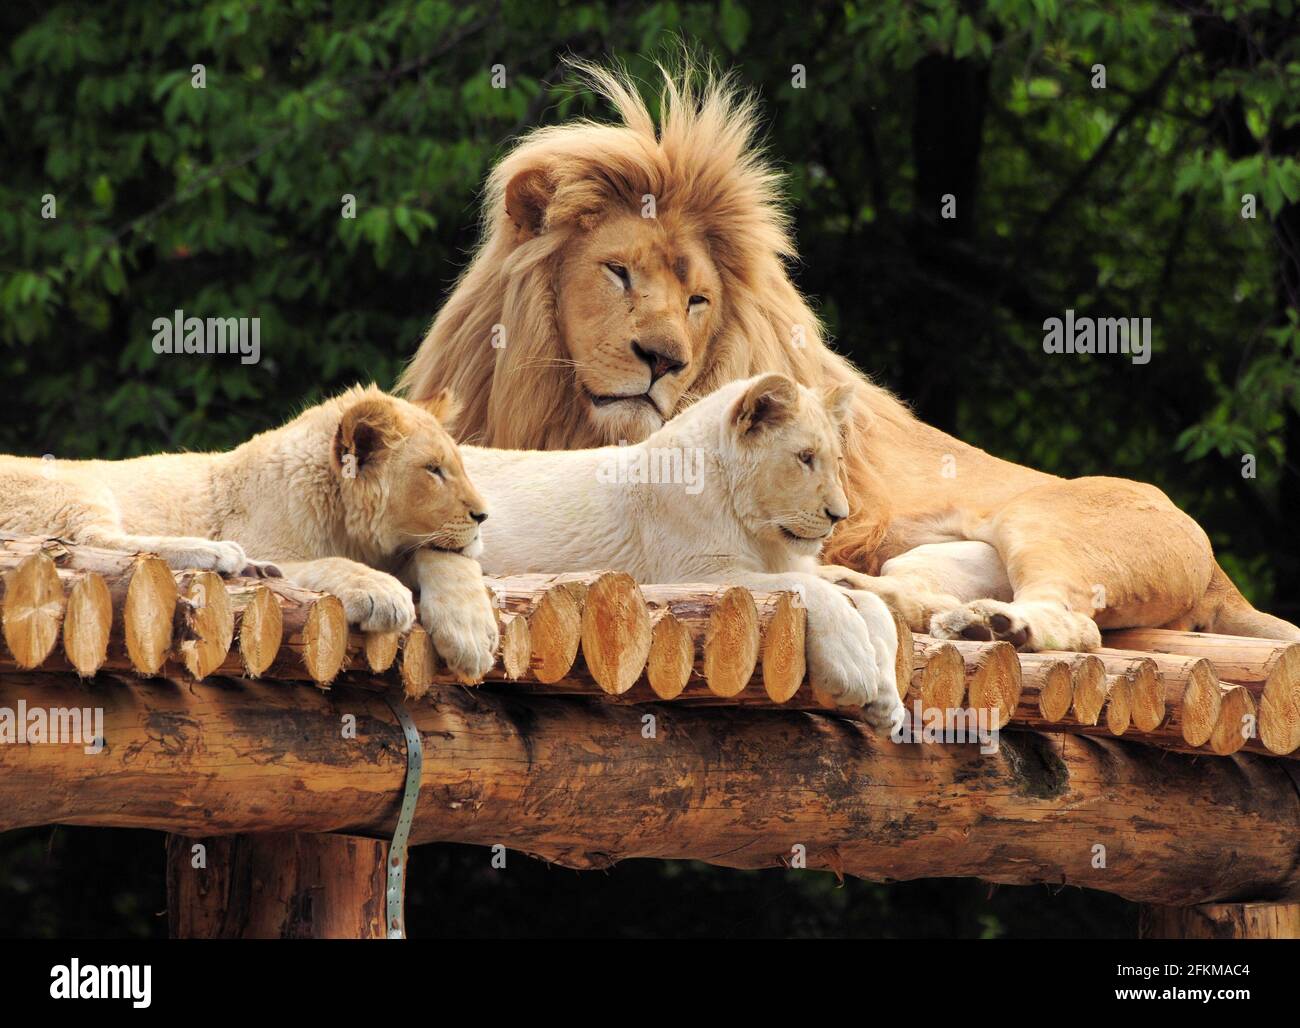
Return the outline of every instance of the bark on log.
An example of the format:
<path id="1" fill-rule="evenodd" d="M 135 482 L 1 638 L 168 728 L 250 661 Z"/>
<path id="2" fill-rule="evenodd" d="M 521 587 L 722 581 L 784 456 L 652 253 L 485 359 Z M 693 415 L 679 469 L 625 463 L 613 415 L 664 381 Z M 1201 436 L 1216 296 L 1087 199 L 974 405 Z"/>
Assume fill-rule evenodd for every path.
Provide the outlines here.
<path id="1" fill-rule="evenodd" d="M 1240 899 L 1300 899 L 1300 867 L 1294 859 L 1300 809 L 1291 763 L 1246 754 L 1201 761 L 1108 739 L 1003 731 L 998 752 L 985 755 L 975 745 L 896 745 L 851 722 L 828 716 L 762 710 L 704 711 L 661 705 L 653 739 L 642 735 L 642 711 L 604 702 L 523 696 L 436 686 L 412 712 L 425 740 L 424 784 L 415 820 L 414 842 L 500 843 L 567 866 L 590 869 L 631 857 L 692 858 L 736 868 L 782 867 L 796 845 L 806 846 L 808 865 L 880 880 L 966 875 L 1004 883 L 1048 882 L 1103 889 L 1137 901 L 1174 905 Z M 104 752 L 87 756 L 78 745 L 0 746 L 0 829 L 51 823 L 140 827 L 200 836 L 254 832 L 343 832 L 382 836 L 392 831 L 406 767 L 401 733 L 384 699 L 340 681 L 332 691 L 252 680 L 183 683 L 103 674 L 89 687 L 70 674 L 0 673 L 0 705 L 13 707 L 19 698 L 49 706 L 96 705 L 105 710 Z M 1106 846 L 1106 867 L 1093 867 L 1096 845 Z"/>
<path id="2" fill-rule="evenodd" d="M 1141 910 L 1139 924 L 1139 937 L 1143 939 L 1300 939 L 1300 903 L 1242 903 L 1238 904 L 1209 904 L 1179 907 L 1144 905 Z"/>
<path id="3" fill-rule="evenodd" d="M 362 837 L 330 834 L 264 833 L 196 838 L 170 834 L 166 839 L 168 923 L 171 938 L 237 939 L 385 939 L 386 841 Z"/>

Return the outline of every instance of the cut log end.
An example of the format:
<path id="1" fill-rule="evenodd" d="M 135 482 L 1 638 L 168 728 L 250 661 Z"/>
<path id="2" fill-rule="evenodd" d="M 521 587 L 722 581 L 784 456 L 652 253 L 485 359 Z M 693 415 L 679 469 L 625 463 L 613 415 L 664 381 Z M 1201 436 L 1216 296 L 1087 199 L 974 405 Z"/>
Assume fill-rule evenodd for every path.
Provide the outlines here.
<path id="1" fill-rule="evenodd" d="M 44 552 L 38 552 L 26 558 L 15 568 L 6 574 L 3 616 L 3 636 L 19 668 L 26 669 L 38 667 L 51 653 L 58 639 L 64 614 L 64 593 L 55 564 Z"/>
<path id="2" fill-rule="evenodd" d="M 396 660 L 401 639 L 400 633 L 396 631 L 388 632 L 365 632 L 363 638 L 363 649 L 367 665 L 372 672 L 381 673 L 391 668 Z"/>
<path id="3" fill-rule="evenodd" d="M 738 695 L 750 681 L 756 668 L 760 645 L 757 610 L 751 592 L 741 588 L 731 588 L 726 591 L 712 613 L 703 648 L 704 671 L 710 691 L 719 696 L 730 697 Z"/>
<path id="4" fill-rule="evenodd" d="M 977 663 L 969 684 L 969 705 L 974 709 L 991 711 L 993 727 L 1001 728 L 1009 722 L 1019 703 L 1022 690 L 1022 672 L 1015 648 L 1008 642 L 996 642 L 986 647 L 976 659 Z"/>
<path id="5" fill-rule="evenodd" d="M 348 634 L 346 617 L 342 602 L 332 595 L 323 595 L 312 603 L 302 633 L 302 657 L 304 665 L 312 679 L 319 685 L 326 686 L 335 679 L 345 659 Z"/>
<path id="6" fill-rule="evenodd" d="M 283 635 L 283 613 L 275 595 L 270 589 L 263 585 L 257 587 L 241 612 L 239 628 L 239 650 L 246 676 L 256 679 L 270 667 L 280 649 Z"/>
<path id="7" fill-rule="evenodd" d="M 142 674 L 153 675 L 161 669 L 172 649 L 174 622 L 178 592 L 171 569 L 161 558 L 145 554 L 137 560 L 129 582 L 123 613 L 125 645 L 133 667 Z"/>
<path id="8" fill-rule="evenodd" d="M 1072 663 L 1072 707 L 1075 719 L 1082 725 L 1097 726 L 1106 698 L 1109 685 L 1103 663 L 1096 656 L 1082 655 Z"/>
<path id="9" fill-rule="evenodd" d="M 529 670 L 532 648 L 530 627 L 526 618 L 521 615 L 502 614 L 501 618 L 500 643 L 502 667 L 508 679 L 514 681 L 522 677 Z"/>
<path id="10" fill-rule="evenodd" d="M 581 643 L 584 660 L 592 676 L 606 693 L 620 695 L 628 691 L 641 675 L 647 660 L 651 643 L 651 629 L 648 609 L 639 587 L 632 577 L 619 571 L 603 575 L 587 589 L 581 619 Z"/>
<path id="11" fill-rule="evenodd" d="M 1143 658 L 1134 661 L 1131 679 L 1131 717 L 1133 726 L 1143 732 L 1154 732 L 1164 723 L 1167 713 L 1165 680 L 1153 660 Z"/>
<path id="12" fill-rule="evenodd" d="M 1269 751 L 1278 754 L 1289 754 L 1300 748 L 1300 644 L 1286 647 L 1278 656 L 1273 666 L 1266 676 L 1259 705 L 1259 738 Z"/>
<path id="13" fill-rule="evenodd" d="M 785 703 L 795 696 L 806 674 L 806 647 L 807 613 L 798 596 L 792 593 L 782 593 L 777 598 L 774 612 L 764 631 L 761 646 L 761 659 L 764 688 L 769 698 L 775 703 Z M 899 681 L 900 690 L 904 690 L 911 673 L 913 644 L 909 631 L 905 642 L 900 633 L 899 646 L 899 664 L 906 664 L 906 676 Z"/>
<path id="14" fill-rule="evenodd" d="M 1041 671 L 1038 698 L 1038 708 L 1041 716 L 1049 722 L 1059 722 L 1068 715 L 1073 701 L 1073 678 L 1069 663 L 1063 660 L 1056 660 L 1045 666 Z"/>
<path id="15" fill-rule="evenodd" d="M 111 593 L 102 576 L 88 572 L 75 581 L 69 594 L 66 614 L 63 626 L 63 647 L 66 657 L 81 677 L 88 678 L 96 674 L 106 661 L 113 616 Z"/>
<path id="16" fill-rule="evenodd" d="M 1252 696 L 1244 685 L 1228 685 L 1221 696 L 1220 709 L 1209 742 L 1212 751 L 1218 755 L 1225 756 L 1240 751 L 1256 733 L 1256 710 Z"/>
<path id="17" fill-rule="evenodd" d="M 1105 720 L 1107 728 L 1114 736 L 1121 736 L 1130 729 L 1132 721 L 1131 713 L 1132 709 L 1133 681 L 1128 673 L 1116 675 L 1108 675 L 1107 696 L 1105 707 Z"/>
<path id="18" fill-rule="evenodd" d="M 568 674 L 576 661 L 582 631 L 582 605 L 575 595 L 576 590 L 556 585 L 542 594 L 529 618 L 532 652 L 531 662 L 534 674 L 538 681 L 545 684 L 557 683 Z"/>
<path id="19" fill-rule="evenodd" d="M 202 571 L 193 575 L 185 596 L 177 608 L 181 623 L 181 641 L 178 648 L 181 661 L 188 672 L 194 679 L 202 679 L 222 665 L 229 652 L 234 633 L 234 615 L 224 582 L 215 571 Z"/>
<path id="20" fill-rule="evenodd" d="M 653 614 L 652 636 L 646 671 L 651 689 L 658 698 L 671 701 L 681 694 L 688 682 L 694 665 L 694 648 L 692 636 L 686 627 L 668 608 L 662 608 Z"/>
<path id="21" fill-rule="evenodd" d="M 437 667 L 437 657 L 431 640 L 427 632 L 417 624 L 407 635 L 403 641 L 400 674 L 405 697 L 409 699 L 419 699 L 429 692 Z"/>
<path id="22" fill-rule="evenodd" d="M 924 709 L 951 710 L 962 706 L 966 690 L 964 658 L 955 646 L 944 641 L 932 650 L 920 674 L 919 693 Z"/>
<path id="23" fill-rule="evenodd" d="M 1182 736 L 1188 746 L 1199 747 L 1209 742 L 1219 717 L 1224 689 L 1220 684 L 1212 667 L 1208 661 L 1201 659 L 1196 661 L 1189 673 L 1184 690 L 1180 714 Z"/>

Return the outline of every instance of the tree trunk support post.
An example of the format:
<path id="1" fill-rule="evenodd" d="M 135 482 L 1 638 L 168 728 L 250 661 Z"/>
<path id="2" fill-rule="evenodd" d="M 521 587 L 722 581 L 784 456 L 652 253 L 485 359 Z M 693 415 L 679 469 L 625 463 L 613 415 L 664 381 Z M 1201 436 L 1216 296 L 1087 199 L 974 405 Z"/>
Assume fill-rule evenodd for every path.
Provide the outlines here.
<path id="1" fill-rule="evenodd" d="M 1142 904 L 1140 912 L 1139 937 L 1143 939 L 1300 939 L 1300 903 L 1262 903 L 1206 904 L 1182 907 Z"/>

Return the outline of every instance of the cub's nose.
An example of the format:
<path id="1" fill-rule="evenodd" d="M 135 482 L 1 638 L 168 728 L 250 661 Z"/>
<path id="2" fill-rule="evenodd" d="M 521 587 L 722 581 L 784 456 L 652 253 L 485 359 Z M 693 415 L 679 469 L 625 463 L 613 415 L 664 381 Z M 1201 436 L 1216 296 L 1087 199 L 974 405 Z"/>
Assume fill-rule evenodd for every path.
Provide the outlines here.
<path id="1" fill-rule="evenodd" d="M 485 511 L 470 511 L 469 516 L 477 523 L 482 523 L 488 518 L 489 514 Z"/>

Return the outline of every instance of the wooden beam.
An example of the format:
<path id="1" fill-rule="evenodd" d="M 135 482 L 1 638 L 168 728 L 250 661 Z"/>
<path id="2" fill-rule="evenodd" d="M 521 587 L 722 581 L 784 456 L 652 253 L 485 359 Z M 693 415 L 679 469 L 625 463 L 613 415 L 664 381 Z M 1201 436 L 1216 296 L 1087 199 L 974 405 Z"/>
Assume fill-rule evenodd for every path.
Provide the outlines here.
<path id="1" fill-rule="evenodd" d="M 1099 888 L 1137 901 L 1173 905 L 1252 898 L 1300 900 L 1300 801 L 1293 762 L 1246 755 L 1195 758 L 1106 739 L 1005 731 L 991 754 L 974 745 L 899 745 L 843 718 L 784 710 L 699 710 L 674 704 L 635 707 L 593 699 L 543 696 L 438 685 L 410 708 L 425 740 L 424 780 L 412 840 L 499 844 L 574 868 L 598 868 L 632 857 L 697 859 L 738 869 L 803 865 L 878 880 L 971 876 L 1014 885 L 1041 882 Z M 216 679 L 193 683 L 104 674 L 86 686 L 74 674 L 0 673 L 0 705 L 102 709 L 104 749 L 86 754 L 81 745 L 0 745 L 0 829 L 55 823 L 148 828 L 203 837 L 254 832 L 342 832 L 382 837 L 393 831 L 405 769 L 403 738 L 383 697 L 341 679 L 330 692 L 266 680 Z"/>

